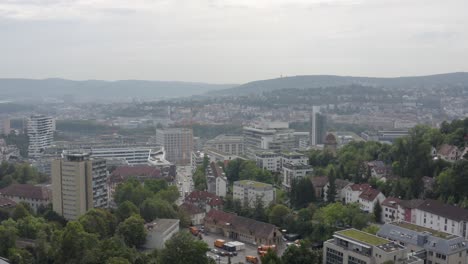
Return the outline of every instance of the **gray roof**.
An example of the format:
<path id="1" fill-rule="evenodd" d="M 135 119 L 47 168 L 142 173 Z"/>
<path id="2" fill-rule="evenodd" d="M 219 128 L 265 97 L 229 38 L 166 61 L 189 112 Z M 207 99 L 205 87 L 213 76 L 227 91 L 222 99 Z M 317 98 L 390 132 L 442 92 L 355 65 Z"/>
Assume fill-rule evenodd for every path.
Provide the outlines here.
<path id="1" fill-rule="evenodd" d="M 437 215 L 448 218 L 452 220 L 461 221 L 468 221 L 468 210 L 455 206 L 448 204 L 446 204 L 437 200 L 433 200 L 427 199 L 421 204 L 417 207 L 417 209 Z"/>
<path id="2" fill-rule="evenodd" d="M 468 250 L 468 242 L 461 237 L 457 236 L 451 236 L 445 239 L 440 237 L 435 236 L 427 232 L 419 232 L 409 229 L 398 226 L 390 223 L 382 226 L 378 232 L 377 235 L 388 239 L 403 242 L 409 244 L 432 251 L 448 255 L 454 254 L 464 250 Z"/>

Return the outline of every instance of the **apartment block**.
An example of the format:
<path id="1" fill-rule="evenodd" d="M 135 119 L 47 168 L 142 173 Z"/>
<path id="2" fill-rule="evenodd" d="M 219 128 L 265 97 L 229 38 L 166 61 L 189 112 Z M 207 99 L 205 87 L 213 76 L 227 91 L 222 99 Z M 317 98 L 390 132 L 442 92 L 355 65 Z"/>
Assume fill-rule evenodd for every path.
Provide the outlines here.
<path id="1" fill-rule="evenodd" d="M 408 249 L 405 247 L 389 240 L 361 231 L 354 229 L 349 229 L 335 232 L 332 239 L 324 242 L 323 253 L 323 264 L 380 264 L 384 263 L 405 264 L 424 264 L 423 260 L 410 254 Z"/>
<path id="2" fill-rule="evenodd" d="M 312 166 L 308 165 L 301 164 L 285 163 L 282 167 L 282 172 L 283 180 L 282 184 L 284 189 L 288 190 L 290 189 L 293 182 L 297 180 L 299 180 L 313 173 L 313 169 Z"/>
<path id="3" fill-rule="evenodd" d="M 264 122 L 264 123 L 243 127 L 243 135 L 244 149 L 246 156 L 252 159 L 255 158 L 255 153 L 259 151 L 263 151 L 268 150 L 272 151 L 289 150 L 295 147 L 295 143 L 294 130 L 289 129 L 289 124 L 286 122 Z"/>
<path id="4" fill-rule="evenodd" d="M 63 158 L 52 161 L 52 179 L 53 201 L 53 210 L 68 220 L 75 220 L 92 208 L 104 208 L 108 206 L 108 194 L 107 177 L 106 160 L 91 158 L 89 153 L 80 153 L 70 152 L 64 154 Z"/>
<path id="5" fill-rule="evenodd" d="M 275 191 L 274 187 L 270 184 L 263 183 L 249 180 L 238 181 L 234 182 L 233 187 L 233 198 L 240 200 L 244 204 L 248 205 L 250 207 L 254 207 L 257 199 L 262 199 L 264 206 L 267 206 L 275 200 Z"/>
<path id="6" fill-rule="evenodd" d="M 53 118 L 42 115 L 32 115 L 27 121 L 27 132 L 29 139 L 28 156 L 34 158 L 39 157 L 43 154 L 45 149 L 51 146 L 53 142 L 55 129 L 55 121 Z"/>
<path id="7" fill-rule="evenodd" d="M 405 222 L 394 222 L 383 225 L 378 232 L 377 235 L 393 241 L 408 248 L 418 256 L 424 260 L 426 264 L 465 264 L 467 261 L 468 242 L 464 238 L 446 233 Z"/>
<path id="8" fill-rule="evenodd" d="M 159 145 L 164 147 L 166 154 L 166 159 L 171 162 L 180 165 L 186 165 L 190 164 L 191 160 L 191 154 L 194 149 L 193 134 L 192 129 L 186 128 L 168 128 L 164 129 L 158 129 L 156 132 L 156 143 Z"/>

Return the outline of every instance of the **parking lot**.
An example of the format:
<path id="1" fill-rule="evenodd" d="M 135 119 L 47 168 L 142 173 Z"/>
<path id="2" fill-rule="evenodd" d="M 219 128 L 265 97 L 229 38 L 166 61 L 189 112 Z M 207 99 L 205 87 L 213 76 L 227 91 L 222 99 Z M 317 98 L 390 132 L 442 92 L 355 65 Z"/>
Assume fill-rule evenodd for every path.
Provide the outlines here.
<path id="1" fill-rule="evenodd" d="M 237 251 L 238 255 L 233 257 L 231 257 L 231 263 L 234 264 L 243 263 L 247 263 L 245 258 L 247 255 L 256 256 L 260 259 L 260 258 L 257 253 L 257 248 L 256 246 L 245 243 L 245 250 Z M 203 240 L 207 243 L 210 248 L 211 249 L 215 248 L 219 250 L 221 249 L 215 247 L 213 242 L 217 239 L 222 239 L 227 241 L 227 242 L 232 240 L 229 240 L 229 239 L 218 234 L 209 233 L 203 234 Z M 227 264 L 228 262 L 228 256 L 224 256 L 219 258 L 219 259 L 220 260 L 215 263 L 223 264 Z M 279 253 L 281 253 L 283 248 L 279 247 Z M 209 255 L 214 256 L 214 254 L 210 252 Z"/>

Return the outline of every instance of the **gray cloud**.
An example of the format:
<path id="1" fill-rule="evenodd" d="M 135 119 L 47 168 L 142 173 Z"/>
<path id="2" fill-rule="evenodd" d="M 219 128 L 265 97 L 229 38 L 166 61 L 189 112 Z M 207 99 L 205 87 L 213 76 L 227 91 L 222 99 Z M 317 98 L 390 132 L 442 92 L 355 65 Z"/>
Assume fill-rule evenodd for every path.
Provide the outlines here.
<path id="1" fill-rule="evenodd" d="M 467 50 L 468 1 L 464 0 L 441 1 L 437 0 L 186 0 L 5 0 L 0 2 L 0 77 L 60 77 L 76 79 L 149 79 L 222 82 L 242 82 L 285 75 L 308 74 L 327 74 L 393 76 L 456 71 L 468 71 Z"/>

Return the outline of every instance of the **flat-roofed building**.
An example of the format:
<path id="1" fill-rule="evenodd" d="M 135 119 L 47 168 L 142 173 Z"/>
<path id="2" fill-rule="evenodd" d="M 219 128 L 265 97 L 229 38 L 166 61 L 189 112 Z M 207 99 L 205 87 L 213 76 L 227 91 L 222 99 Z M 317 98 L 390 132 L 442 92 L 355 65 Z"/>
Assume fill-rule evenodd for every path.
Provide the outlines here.
<path id="1" fill-rule="evenodd" d="M 313 169 L 311 165 L 297 164 L 287 163 L 282 165 L 282 172 L 283 180 L 282 184 L 284 189 L 289 190 L 291 187 L 292 183 L 306 177 L 306 176 L 311 174 L 313 173 Z"/>
<path id="2" fill-rule="evenodd" d="M 270 184 L 263 183 L 255 181 L 247 180 L 243 180 L 234 182 L 233 187 L 233 199 L 238 199 L 244 204 L 250 207 L 254 207 L 257 199 L 261 199 L 265 207 L 272 203 L 275 199 L 275 191 L 274 187 Z"/>
<path id="3" fill-rule="evenodd" d="M 422 264 L 424 263 L 422 259 L 409 255 L 409 250 L 405 247 L 386 239 L 361 231 L 354 229 L 349 229 L 335 232 L 332 239 L 325 241 L 323 249 L 323 264 L 379 264 L 386 263 L 405 264 Z"/>
<path id="4" fill-rule="evenodd" d="M 244 153 L 244 149 L 243 136 L 225 135 L 219 135 L 213 139 L 206 141 L 205 146 L 205 148 L 215 149 L 216 150 L 221 151 L 228 154 L 239 155 L 243 155 Z"/>
<path id="5" fill-rule="evenodd" d="M 150 223 L 145 224 L 145 229 L 146 227 L 147 233 L 146 242 L 143 247 L 147 249 L 163 249 L 165 246 L 165 242 L 171 238 L 175 234 L 179 231 L 179 225 L 180 219 L 158 219 Z"/>
<path id="6" fill-rule="evenodd" d="M 281 170 L 281 154 L 275 152 L 267 151 L 260 151 L 255 153 L 255 159 L 257 167 L 261 168 L 261 169 L 270 171 L 271 172 L 280 172 Z"/>
<path id="7" fill-rule="evenodd" d="M 190 164 L 191 160 L 191 154 L 194 149 L 194 141 L 192 129 L 186 128 L 167 128 L 165 129 L 157 129 L 156 134 L 156 143 L 161 146 L 163 146 L 166 152 L 166 160 L 176 164 L 185 165 Z"/>
<path id="8" fill-rule="evenodd" d="M 250 158 L 254 158 L 256 152 L 264 150 L 270 150 L 274 151 L 287 150 L 294 148 L 295 144 L 294 130 L 289 129 L 289 124 L 286 122 L 262 122 L 264 123 L 244 127 L 243 132 L 244 150 L 246 155 Z"/>
<path id="9" fill-rule="evenodd" d="M 403 245 L 419 256 L 424 259 L 426 264 L 455 264 L 466 263 L 467 259 L 468 242 L 464 238 L 443 232 L 427 228 L 406 222 L 394 222 L 383 225 L 378 232 L 377 235 L 396 242 L 401 245 Z"/>
<path id="10" fill-rule="evenodd" d="M 91 158 L 89 153 L 81 153 L 69 152 L 64 154 L 63 158 L 52 161 L 52 175 L 53 209 L 59 214 L 68 220 L 75 220 L 92 208 L 104 208 L 108 206 L 108 192 L 107 175 L 106 160 Z"/>

